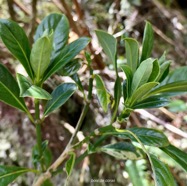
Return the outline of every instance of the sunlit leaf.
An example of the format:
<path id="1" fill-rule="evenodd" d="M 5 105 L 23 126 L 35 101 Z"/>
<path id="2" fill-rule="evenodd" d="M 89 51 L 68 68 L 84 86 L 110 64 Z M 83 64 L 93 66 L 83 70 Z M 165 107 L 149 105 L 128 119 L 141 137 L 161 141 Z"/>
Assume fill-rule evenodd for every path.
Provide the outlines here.
<path id="1" fill-rule="evenodd" d="M 19 60 L 24 67 L 31 79 L 33 78 L 33 72 L 30 63 L 30 48 L 28 39 L 24 31 L 18 24 L 13 21 L 5 19 L 0 19 L 0 36 L 2 40 L 11 53 Z"/>

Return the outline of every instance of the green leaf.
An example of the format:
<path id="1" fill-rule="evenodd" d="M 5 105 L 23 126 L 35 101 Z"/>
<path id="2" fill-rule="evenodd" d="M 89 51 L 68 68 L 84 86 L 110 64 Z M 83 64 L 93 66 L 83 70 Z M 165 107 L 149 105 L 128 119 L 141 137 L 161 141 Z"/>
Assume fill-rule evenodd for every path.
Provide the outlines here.
<path id="1" fill-rule="evenodd" d="M 77 86 L 73 83 L 64 83 L 60 85 L 52 92 L 51 97 L 52 95 L 52 99 L 48 101 L 45 107 L 44 114 L 44 116 L 48 115 L 51 111 L 52 112 L 64 104 L 71 96 L 75 91 L 77 88 Z"/>
<path id="2" fill-rule="evenodd" d="M 128 99 L 131 95 L 131 90 L 132 82 L 133 74 L 129 66 L 125 65 L 121 67 L 121 68 L 125 74 L 126 76 L 126 85 L 127 83 L 126 87 L 128 88 L 126 88 L 127 92 L 126 90 L 127 97 Z"/>
<path id="3" fill-rule="evenodd" d="M 186 153 L 182 151 L 176 147 L 172 145 L 170 145 L 165 147 L 159 148 L 162 150 L 167 154 L 173 159 L 187 172 L 187 153 Z"/>
<path id="4" fill-rule="evenodd" d="M 109 103 L 110 103 L 110 96 L 107 90 L 106 89 L 106 88 L 103 81 L 99 75 L 95 75 L 96 85 L 96 89 L 98 98 L 101 105 L 104 111 L 107 112 Z"/>
<path id="5" fill-rule="evenodd" d="M 146 94 L 147 96 L 148 94 L 151 90 L 151 89 L 157 85 L 159 84 L 156 82 L 148 82 L 150 83 L 146 83 L 144 84 L 135 91 L 132 95 L 130 99 L 129 101 L 128 99 L 128 103 L 130 108 L 134 106 L 133 105 L 146 98 Z"/>
<path id="6" fill-rule="evenodd" d="M 59 55 L 61 51 L 67 43 L 69 34 L 69 24 L 68 20 L 65 15 L 61 14 L 53 13 L 44 18 L 37 28 L 36 33 L 34 37 L 35 42 L 36 41 L 40 38 L 41 38 L 43 34 L 46 30 L 51 31 L 53 30 L 54 34 L 53 43 L 53 50 L 51 59 L 53 60 Z"/>
<path id="7" fill-rule="evenodd" d="M 138 42 L 134 39 L 130 38 L 126 38 L 125 41 L 126 56 L 127 60 L 127 65 L 129 66 L 133 73 L 135 72 L 138 66 L 139 60 L 139 47 Z"/>
<path id="8" fill-rule="evenodd" d="M 56 58 L 51 62 L 44 75 L 43 81 L 44 81 L 48 78 L 53 74 L 59 70 L 72 60 L 77 54 L 87 46 L 90 41 L 90 39 L 85 37 L 83 37 L 74 41 L 68 45 L 64 47 Z"/>
<path id="9" fill-rule="evenodd" d="M 161 86 L 157 88 L 156 86 L 155 89 L 148 94 L 151 95 L 162 93 L 168 93 L 168 97 L 170 93 L 171 97 L 173 93 L 177 93 L 181 94 L 181 92 L 187 92 L 187 81 L 180 81 L 182 82 L 177 82 L 171 83 Z"/>
<path id="10" fill-rule="evenodd" d="M 25 173 L 29 172 L 33 172 L 33 171 L 27 168 L 18 167 L 14 167 L 4 166 L 0 165 L 0 185 L 2 186 L 6 186 L 13 182 L 17 177 Z"/>
<path id="11" fill-rule="evenodd" d="M 142 165 L 142 160 L 137 161 L 133 160 L 127 160 L 125 164 L 125 168 L 129 176 L 130 181 L 132 182 L 133 186 L 149 186 L 148 182 L 149 182 L 148 178 L 145 173 L 145 168 L 148 168 L 144 165 Z"/>
<path id="12" fill-rule="evenodd" d="M 127 131 L 133 132 L 139 139 L 144 145 L 159 147 L 164 147 L 169 145 L 169 142 L 166 136 L 160 131 L 155 129 L 143 128 L 128 128 L 127 130 L 117 129 L 110 125 L 98 129 L 98 134 L 101 135 L 115 135 L 121 138 L 126 139 L 130 139 L 134 141 L 136 141 L 136 139 Z"/>
<path id="13" fill-rule="evenodd" d="M 78 74 L 76 73 L 70 77 L 74 80 L 80 91 L 84 92 L 84 89 L 81 82 Z"/>
<path id="14" fill-rule="evenodd" d="M 134 133 L 140 140 L 144 145 L 152 146 L 157 147 L 164 147 L 169 145 L 169 142 L 166 136 L 160 131 L 155 129 L 143 128 L 138 128 L 134 127 L 136 128 L 129 128 L 128 130 Z M 129 138 L 134 141 L 136 141 L 136 139 L 131 135 L 127 133 L 123 133 L 123 131 L 115 129 L 119 132 L 118 135 L 118 137 L 125 138 L 123 139 Z M 120 133 L 121 131 L 122 133 L 121 135 Z"/>
<path id="15" fill-rule="evenodd" d="M 134 74 L 132 82 L 131 92 L 133 93 L 137 88 L 144 84 L 148 82 L 149 79 L 152 72 L 153 67 L 153 63 L 155 60 L 156 59 L 152 59 L 150 58 L 142 62 Z"/>
<path id="16" fill-rule="evenodd" d="M 174 179 L 170 171 L 168 166 L 162 162 L 153 155 L 150 155 L 151 159 L 150 160 L 152 163 L 152 167 L 154 175 L 155 183 L 156 186 L 176 186 L 175 180 Z"/>
<path id="17" fill-rule="evenodd" d="M 121 96 L 121 81 L 119 77 L 118 76 L 115 82 L 114 89 L 114 110 L 118 108 Z"/>
<path id="18" fill-rule="evenodd" d="M 24 67 L 26 71 L 31 78 L 32 80 L 33 76 L 33 72 L 30 63 L 29 58 L 30 60 L 30 48 L 28 39 L 23 29 L 16 23 L 10 20 L 2 19 L 0 19 L 0 36 L 2 40 L 11 53 L 19 60 Z"/>
<path id="19" fill-rule="evenodd" d="M 102 47 L 104 51 L 113 64 L 115 68 L 116 70 L 117 68 L 116 60 L 117 46 L 117 40 L 111 35 L 106 32 L 100 30 L 96 30 L 96 34 L 100 44 L 101 44 Z"/>
<path id="20" fill-rule="evenodd" d="M 52 182 L 48 179 L 45 181 L 44 182 L 41 186 L 53 186 Z"/>
<path id="21" fill-rule="evenodd" d="M 169 69 L 171 61 L 168 61 L 164 62 L 164 63 L 160 65 L 160 73 L 158 77 L 158 81 L 161 82 L 166 78 L 169 73 Z"/>
<path id="22" fill-rule="evenodd" d="M 75 160 L 76 156 L 74 152 L 72 152 L 71 151 L 70 156 L 65 165 L 65 169 L 68 176 L 68 178 L 71 174 L 72 173 L 75 162 Z"/>
<path id="23" fill-rule="evenodd" d="M 50 35 L 45 35 L 38 39 L 34 44 L 32 48 L 31 53 L 30 59 L 32 68 L 34 72 L 36 80 L 36 83 L 38 83 L 40 82 L 42 78 L 44 73 L 48 67 L 50 62 L 50 58 L 52 50 L 52 47 L 53 33 L 50 33 Z"/>
<path id="24" fill-rule="evenodd" d="M 44 99 L 48 100 L 52 98 L 50 94 L 45 90 L 35 85 L 32 85 L 26 77 L 20 74 L 17 74 L 17 79 L 20 90 L 20 97 L 32 97 L 38 99 Z"/>
<path id="25" fill-rule="evenodd" d="M 0 96 L 0 100 L 4 102 L 9 105 L 19 109 L 25 112 L 28 112 L 28 110 L 23 99 L 19 97 L 20 91 L 17 83 L 14 78 L 8 70 L 1 64 L 0 65 Z"/>
<path id="26" fill-rule="evenodd" d="M 150 82 L 155 81 L 157 81 L 159 77 L 160 73 L 160 67 L 158 61 L 159 60 L 155 60 L 153 63 L 153 67 L 152 72 L 150 76 L 148 81 Z"/>
<path id="27" fill-rule="evenodd" d="M 133 109 L 140 109 L 153 108 L 157 108 L 167 106 L 170 101 L 169 102 L 168 98 L 161 96 L 150 96 L 152 97 L 148 97 L 148 98 L 141 101 L 133 105 Z"/>
<path id="28" fill-rule="evenodd" d="M 58 71 L 59 74 L 63 76 L 73 76 L 76 72 L 77 74 L 77 72 L 80 68 L 81 66 L 79 62 L 79 59 L 75 59 L 73 60 L 67 64 L 61 69 Z"/>
<path id="29" fill-rule="evenodd" d="M 146 22 L 146 24 L 144 30 L 143 42 L 142 47 L 142 53 L 140 61 L 141 62 L 145 60 L 150 57 L 153 46 L 154 40 L 154 38 L 152 26 L 149 22 Z"/>
<path id="30" fill-rule="evenodd" d="M 167 77 L 161 84 L 162 85 L 164 85 L 170 83 L 178 82 L 183 81 L 187 81 L 187 75 L 186 77 L 187 71 L 187 66 L 183 66 L 185 67 L 181 67 L 177 69 L 172 71 Z"/>
<path id="31" fill-rule="evenodd" d="M 158 61 L 161 66 L 166 60 L 166 51 L 164 51 L 164 52 L 160 58 L 159 57 Z"/>
<path id="32" fill-rule="evenodd" d="M 142 159 L 143 155 L 142 156 L 142 151 L 134 146 L 132 143 L 128 142 L 118 142 L 118 143 L 106 145 L 100 148 L 99 149 L 99 150 L 108 154 L 118 159 L 125 160 L 129 159 L 133 160 Z"/>

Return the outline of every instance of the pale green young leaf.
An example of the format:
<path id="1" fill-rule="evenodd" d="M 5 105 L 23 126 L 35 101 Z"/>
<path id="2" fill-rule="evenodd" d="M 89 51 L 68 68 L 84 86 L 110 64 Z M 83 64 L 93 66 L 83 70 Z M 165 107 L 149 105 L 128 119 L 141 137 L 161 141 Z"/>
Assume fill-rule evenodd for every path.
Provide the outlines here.
<path id="1" fill-rule="evenodd" d="M 150 76 L 148 81 L 150 82 L 155 81 L 157 81 L 159 77 L 160 73 L 160 67 L 158 61 L 159 60 L 155 60 L 153 63 L 153 67 L 152 72 Z"/>
<path id="2" fill-rule="evenodd" d="M 69 30 L 69 23 L 67 18 L 65 15 L 56 13 L 52 13 L 44 18 L 37 28 L 36 33 L 34 37 L 35 42 L 40 38 L 41 38 L 43 34 L 46 30 L 51 31 L 53 30 L 54 34 L 53 39 L 53 49 L 51 57 L 52 62 L 58 55 L 59 55 L 61 51 L 67 43 L 68 42 Z"/>
<path id="3" fill-rule="evenodd" d="M 12 165 L 12 167 L 0 165 L 0 185 L 2 186 L 6 186 L 10 184 L 19 176 L 25 173 L 29 172 L 33 172 L 33 170 L 27 168 L 17 167 L 13 167 Z"/>
<path id="4" fill-rule="evenodd" d="M 26 91 L 28 89 L 32 86 L 31 82 L 27 79 L 28 78 L 23 75 L 18 73 L 17 72 L 16 77 L 20 91 L 20 97 L 23 97 L 23 95 Z"/>
<path id="5" fill-rule="evenodd" d="M 85 37 L 83 37 L 74 41 L 68 45 L 65 46 L 61 51 L 57 57 L 51 62 L 44 75 L 43 80 L 44 81 L 52 75 L 63 67 L 68 63 L 82 50 L 87 46 L 90 41 L 90 39 Z"/>
<path id="6" fill-rule="evenodd" d="M 103 81 L 99 75 L 95 75 L 96 85 L 96 89 L 98 98 L 101 105 L 104 111 L 107 112 L 109 103 L 110 103 L 110 96 L 107 90 L 106 89 L 106 88 Z"/>
<path id="7" fill-rule="evenodd" d="M 101 30 L 97 30 L 95 31 L 100 44 L 101 44 L 102 47 L 104 51 L 113 64 L 115 68 L 116 70 L 117 68 L 116 60 L 117 46 L 117 40 L 111 35 L 106 32 L 105 32 Z"/>
<path id="8" fill-rule="evenodd" d="M 35 85 L 33 85 L 27 89 L 21 96 L 22 97 L 32 97 L 37 99 L 41 99 L 48 100 L 52 99 L 51 95 L 45 90 L 44 89 L 39 87 Z"/>
<path id="9" fill-rule="evenodd" d="M 30 48 L 28 39 L 24 31 L 18 24 L 13 21 L 5 19 L 0 19 L 0 36 L 3 42 L 11 53 L 20 61 L 23 66 L 30 77 L 32 80 L 34 75 L 30 64 Z"/>
<path id="10" fill-rule="evenodd" d="M 167 154 L 173 159 L 187 172 L 187 153 L 183 151 L 172 145 L 170 145 L 165 147 L 159 148 L 162 150 Z"/>
<path id="11" fill-rule="evenodd" d="M 141 62 L 145 60 L 150 57 L 153 46 L 154 38 L 152 26 L 147 20 L 144 30 L 143 40 L 142 49 L 142 53 L 140 61 Z"/>
<path id="12" fill-rule="evenodd" d="M 158 85 L 158 82 L 149 82 L 147 83 L 146 83 L 141 86 L 135 91 L 134 92 L 131 97 L 128 101 L 128 103 L 131 109 L 132 106 L 133 108 L 133 105 L 146 98 L 146 94 L 147 96 L 148 94 L 151 90 L 153 88 L 157 85 Z"/>
<path id="13" fill-rule="evenodd" d="M 156 156 L 152 155 L 150 155 L 150 160 L 152 163 L 152 167 L 154 175 L 155 185 L 158 186 L 176 186 L 176 183 L 173 176 L 170 171 L 168 166 L 159 160 Z"/>
<path id="14" fill-rule="evenodd" d="M 50 58 L 52 50 L 52 47 L 53 33 L 49 34 L 51 35 L 45 35 L 38 39 L 34 44 L 31 51 L 30 62 L 31 60 L 31 65 L 35 75 L 36 81 L 38 83 L 40 82 L 42 78 L 44 73 L 48 67 L 50 62 Z"/>
<path id="15" fill-rule="evenodd" d="M 126 56 L 127 60 L 127 65 L 129 66 L 133 73 L 135 72 L 138 66 L 139 60 L 139 47 L 138 42 L 134 39 L 130 38 L 126 38 L 125 41 Z"/>
<path id="16" fill-rule="evenodd" d="M 142 62 L 134 74 L 132 81 L 132 85 L 131 90 L 132 93 L 139 87 L 144 84 L 148 82 L 149 79 L 153 69 L 153 63 L 155 60 L 156 59 L 152 59 L 150 58 Z"/>
<path id="17" fill-rule="evenodd" d="M 68 177 L 70 176 L 73 170 L 73 169 L 75 162 L 76 154 L 74 152 L 70 152 L 70 156 L 65 165 L 65 169 Z"/>
<path id="18" fill-rule="evenodd" d="M 7 68 L 0 64 L 0 100 L 11 106 L 19 109 L 25 112 L 28 112 L 28 110 L 23 99 L 18 95 L 20 95 L 20 91 L 18 85 L 16 81 L 12 75 L 7 69 Z"/>
<path id="19" fill-rule="evenodd" d="M 44 99 L 48 100 L 52 98 L 50 94 L 45 90 L 40 87 L 36 86 L 37 85 L 32 85 L 30 81 L 24 76 L 23 75 L 18 73 L 16 77 L 17 77 L 18 84 L 20 89 L 20 97 L 32 97 L 38 99 Z"/>
<path id="20" fill-rule="evenodd" d="M 45 107 L 44 114 L 44 116 L 48 115 L 51 111 L 52 112 L 61 106 L 70 98 L 72 94 L 76 91 L 77 87 L 74 83 L 64 83 L 60 85 L 55 89 L 54 90 L 51 95 L 52 97 L 52 99 L 48 101 Z"/>
<path id="21" fill-rule="evenodd" d="M 129 159 L 133 160 L 142 159 L 143 157 L 142 151 L 134 146 L 132 143 L 128 142 L 118 142 L 118 143 L 106 145 L 100 148 L 99 147 L 99 151 L 101 151 L 106 153 L 116 158 L 117 159 L 125 160 Z"/>

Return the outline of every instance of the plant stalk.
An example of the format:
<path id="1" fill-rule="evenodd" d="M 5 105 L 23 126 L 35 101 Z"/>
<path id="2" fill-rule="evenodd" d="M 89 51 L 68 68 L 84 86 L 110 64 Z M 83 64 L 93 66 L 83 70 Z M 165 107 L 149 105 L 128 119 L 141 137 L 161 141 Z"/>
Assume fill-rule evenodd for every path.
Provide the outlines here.
<path id="1" fill-rule="evenodd" d="M 56 170 L 62 163 L 68 155 L 71 150 L 73 150 L 71 146 L 73 143 L 79 130 L 81 127 L 85 117 L 88 111 L 90 102 L 92 97 L 93 81 L 93 70 L 90 65 L 89 67 L 90 69 L 90 76 L 89 83 L 88 94 L 86 102 L 84 106 L 81 114 L 75 129 L 75 131 L 71 137 L 66 147 L 62 153 L 54 163 L 48 168 L 46 172 L 41 175 L 36 182 L 36 183 L 33 184 L 33 186 L 41 186 L 43 182 L 52 177 L 52 172 L 56 171 Z"/>

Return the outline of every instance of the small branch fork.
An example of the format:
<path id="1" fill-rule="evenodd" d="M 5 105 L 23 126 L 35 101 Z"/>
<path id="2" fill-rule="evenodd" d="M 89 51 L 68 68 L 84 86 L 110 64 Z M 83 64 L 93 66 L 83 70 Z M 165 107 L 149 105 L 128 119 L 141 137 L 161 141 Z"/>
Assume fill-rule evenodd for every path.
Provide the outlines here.
<path id="1" fill-rule="evenodd" d="M 62 163 L 65 160 L 71 150 L 72 151 L 74 148 L 72 146 L 73 143 L 81 126 L 82 126 L 83 121 L 88 111 L 90 102 L 92 97 L 93 78 L 93 69 L 92 69 L 89 64 L 90 70 L 90 72 L 89 87 L 87 99 L 81 114 L 77 124 L 75 130 L 66 147 L 62 153 L 54 163 L 48 168 L 46 172 L 43 173 L 33 185 L 34 186 L 41 186 L 46 180 L 51 178 L 52 176 L 52 172 L 56 171 L 56 170 Z"/>

